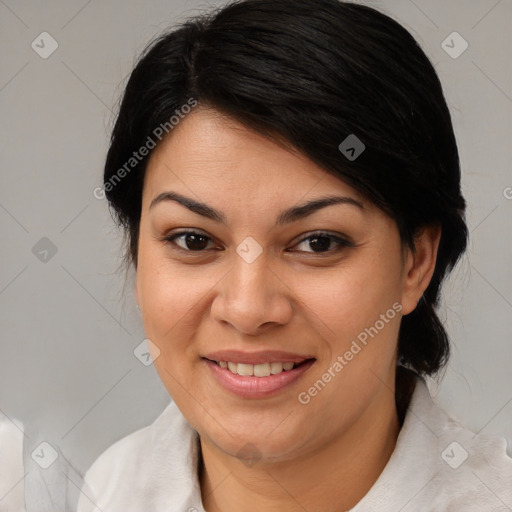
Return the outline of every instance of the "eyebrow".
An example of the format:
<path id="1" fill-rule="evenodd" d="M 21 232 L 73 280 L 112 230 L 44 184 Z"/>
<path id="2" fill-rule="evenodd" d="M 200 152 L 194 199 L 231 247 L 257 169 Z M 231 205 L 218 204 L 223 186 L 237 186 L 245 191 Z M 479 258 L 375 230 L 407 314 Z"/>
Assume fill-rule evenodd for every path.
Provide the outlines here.
<path id="1" fill-rule="evenodd" d="M 325 207 L 339 204 L 352 205 L 364 211 L 365 209 L 362 203 L 353 198 L 344 196 L 325 196 L 313 200 L 287 209 L 280 213 L 276 221 L 276 225 L 282 225 L 302 219 Z M 150 203 L 149 210 L 153 209 L 157 204 L 172 201 L 176 202 L 184 206 L 191 211 L 214 221 L 226 224 L 226 218 L 224 214 L 205 204 L 172 191 L 159 193 Z"/>

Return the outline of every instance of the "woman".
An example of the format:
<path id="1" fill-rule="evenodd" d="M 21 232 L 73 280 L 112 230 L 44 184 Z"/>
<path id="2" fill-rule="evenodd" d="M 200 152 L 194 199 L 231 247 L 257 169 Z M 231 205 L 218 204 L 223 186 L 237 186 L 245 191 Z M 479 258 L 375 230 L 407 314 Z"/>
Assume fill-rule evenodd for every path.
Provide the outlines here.
<path id="1" fill-rule="evenodd" d="M 156 40 L 139 60 L 127 84 L 105 165 L 104 191 L 127 236 L 126 262 L 136 268 L 136 295 L 154 364 L 173 401 L 154 423 L 111 446 L 89 470 L 79 510 L 126 511 L 288 511 L 507 510 L 511 505 L 512 463 L 503 440 L 472 434 L 433 403 L 424 380 L 444 367 L 450 354 L 447 335 L 436 314 L 442 282 L 464 252 L 467 242 L 458 153 L 449 113 L 435 70 L 410 34 L 396 22 L 368 7 L 332 0 L 248 0 L 235 3 L 191 21 Z"/>

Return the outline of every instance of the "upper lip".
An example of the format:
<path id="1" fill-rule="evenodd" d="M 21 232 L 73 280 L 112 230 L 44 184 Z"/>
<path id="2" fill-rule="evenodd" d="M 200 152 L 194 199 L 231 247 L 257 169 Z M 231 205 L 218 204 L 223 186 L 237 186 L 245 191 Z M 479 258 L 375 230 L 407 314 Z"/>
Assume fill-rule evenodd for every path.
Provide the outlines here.
<path id="1" fill-rule="evenodd" d="M 212 352 L 202 356 L 208 359 L 217 362 L 222 361 L 254 365 L 259 364 L 277 362 L 292 362 L 298 364 L 313 358 L 312 356 L 282 351 L 269 350 L 256 352 L 248 352 L 233 350 L 224 350 L 220 351 Z"/>

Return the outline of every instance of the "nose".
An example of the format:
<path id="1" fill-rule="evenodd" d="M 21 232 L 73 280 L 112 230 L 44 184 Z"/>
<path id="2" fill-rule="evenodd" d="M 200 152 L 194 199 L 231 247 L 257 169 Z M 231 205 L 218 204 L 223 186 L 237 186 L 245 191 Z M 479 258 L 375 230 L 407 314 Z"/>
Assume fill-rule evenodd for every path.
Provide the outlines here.
<path id="1" fill-rule="evenodd" d="M 236 254 L 232 268 L 218 284 L 218 289 L 211 307 L 211 314 L 216 321 L 229 325 L 241 333 L 248 335 L 258 335 L 273 327 L 285 325 L 289 322 L 293 315 L 292 298 L 292 292 L 274 269 L 270 267 L 264 252 L 255 261 L 248 263 Z"/>

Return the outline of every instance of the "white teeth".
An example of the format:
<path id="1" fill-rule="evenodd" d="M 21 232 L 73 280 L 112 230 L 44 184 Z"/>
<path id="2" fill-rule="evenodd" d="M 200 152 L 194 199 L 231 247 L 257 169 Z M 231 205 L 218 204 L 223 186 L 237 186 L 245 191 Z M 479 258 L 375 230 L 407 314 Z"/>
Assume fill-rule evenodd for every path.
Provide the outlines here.
<path id="1" fill-rule="evenodd" d="M 294 362 L 287 362 L 283 363 L 281 362 L 263 363 L 254 365 L 243 363 L 235 363 L 227 361 L 219 361 L 218 363 L 221 368 L 226 368 L 233 373 L 238 375 L 245 376 L 268 377 L 268 376 L 278 374 L 284 371 L 292 370 L 294 366 Z"/>
<path id="2" fill-rule="evenodd" d="M 279 362 L 273 362 L 270 364 L 270 368 L 271 374 L 277 374 L 282 372 L 283 370 L 283 363 Z"/>
<path id="3" fill-rule="evenodd" d="M 237 372 L 239 375 L 246 376 L 252 376 L 254 372 L 254 365 L 250 364 L 248 364 L 238 363 L 237 368 Z"/>
<path id="4" fill-rule="evenodd" d="M 268 363 L 262 363 L 264 364 L 260 364 L 254 365 L 254 369 L 253 372 L 254 376 L 261 377 L 265 377 L 270 376 L 271 372 L 270 371 L 270 364 Z"/>

